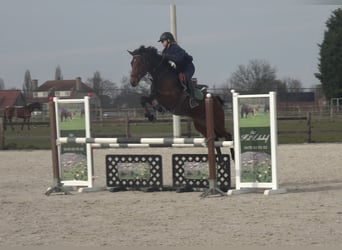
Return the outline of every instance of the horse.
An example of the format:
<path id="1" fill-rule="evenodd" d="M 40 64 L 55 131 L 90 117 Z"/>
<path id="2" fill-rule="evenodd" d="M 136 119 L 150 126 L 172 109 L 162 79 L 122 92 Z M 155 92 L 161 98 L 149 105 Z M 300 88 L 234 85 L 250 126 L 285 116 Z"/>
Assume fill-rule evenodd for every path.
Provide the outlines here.
<path id="1" fill-rule="evenodd" d="M 24 125 L 26 122 L 28 130 L 30 129 L 30 122 L 31 114 L 34 110 L 38 110 L 41 111 L 42 109 L 42 105 L 38 102 L 33 102 L 35 103 L 31 103 L 24 106 L 9 106 L 5 108 L 4 113 L 4 120 L 5 124 L 10 124 L 10 125 L 13 131 L 14 129 L 12 119 L 14 117 L 23 119 L 23 122 L 21 126 L 21 130 L 23 130 Z M 6 130 L 6 125 L 5 128 Z"/>
<path id="2" fill-rule="evenodd" d="M 154 116 L 150 112 L 148 105 L 153 107 L 157 105 L 163 109 L 165 109 L 175 115 L 186 116 L 192 119 L 195 129 L 207 138 L 205 110 L 205 101 L 203 98 L 199 101 L 197 106 L 192 108 L 189 103 L 190 95 L 184 90 L 184 86 L 180 80 L 177 72 L 172 68 L 164 57 L 158 53 L 157 48 L 141 46 L 139 48 L 133 51 L 128 51 L 132 57 L 131 64 L 130 84 L 134 87 L 138 85 L 141 79 L 148 73 L 152 79 L 152 86 L 151 84 L 152 94 L 149 96 L 143 96 L 141 99 L 141 104 L 145 110 L 145 115 L 149 120 L 153 120 Z M 224 112 L 222 99 L 219 96 L 215 95 L 213 96 L 214 124 L 215 141 L 218 141 L 221 137 L 228 141 L 232 141 L 232 135 L 226 130 Z M 221 151 L 220 147 L 216 147 L 216 151 L 218 155 L 221 155 Z M 206 96 L 206 89 L 201 89 L 203 96 Z M 231 147 L 231 156 L 234 160 L 234 151 Z"/>
<path id="3" fill-rule="evenodd" d="M 68 109 L 63 108 L 61 111 L 61 123 L 64 119 L 64 121 L 67 121 L 68 117 L 71 121 L 73 116 L 72 114 L 73 113 L 67 110 Z"/>
<path id="4" fill-rule="evenodd" d="M 245 103 L 241 105 L 240 114 L 241 114 L 241 118 L 248 118 L 248 114 L 252 114 L 253 116 L 255 115 L 255 111 L 253 107 L 251 105 L 247 104 L 245 104 Z"/>

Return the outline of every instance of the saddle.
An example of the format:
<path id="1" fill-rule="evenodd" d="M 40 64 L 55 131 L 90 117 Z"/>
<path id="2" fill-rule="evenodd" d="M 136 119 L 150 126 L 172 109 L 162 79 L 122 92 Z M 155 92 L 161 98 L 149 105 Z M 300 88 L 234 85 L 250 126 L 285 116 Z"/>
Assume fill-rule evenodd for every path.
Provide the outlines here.
<path id="1" fill-rule="evenodd" d="M 190 84 L 192 85 L 187 84 L 187 80 L 185 74 L 183 73 L 179 73 L 178 76 L 180 82 L 182 86 L 184 94 L 181 99 L 185 99 L 188 96 L 190 96 L 189 101 L 189 105 L 192 109 L 198 106 L 197 100 L 198 101 L 204 100 L 204 96 L 203 91 L 209 87 L 205 85 L 199 85 L 197 84 L 197 80 L 196 78 L 192 78 Z M 162 106 L 161 106 L 155 97 L 156 95 L 156 90 L 152 80 L 150 97 L 152 100 L 151 102 L 153 109 L 159 112 L 164 112 L 167 110 Z M 180 103 L 181 103 L 185 100 L 180 100 L 179 104 Z M 193 98 L 191 92 L 191 90 L 193 93 Z"/>
<path id="2" fill-rule="evenodd" d="M 184 91 L 189 92 L 187 93 L 191 95 L 190 91 L 192 90 L 188 89 L 192 87 L 193 95 L 194 93 L 194 98 L 199 101 L 203 100 L 204 97 L 202 91 L 208 87 L 204 85 L 199 85 L 197 84 L 197 80 L 196 78 L 192 78 L 190 83 L 188 83 L 193 85 L 191 86 L 190 87 L 187 83 L 187 80 L 185 74 L 183 73 L 179 73 L 178 75 L 179 79 Z"/>

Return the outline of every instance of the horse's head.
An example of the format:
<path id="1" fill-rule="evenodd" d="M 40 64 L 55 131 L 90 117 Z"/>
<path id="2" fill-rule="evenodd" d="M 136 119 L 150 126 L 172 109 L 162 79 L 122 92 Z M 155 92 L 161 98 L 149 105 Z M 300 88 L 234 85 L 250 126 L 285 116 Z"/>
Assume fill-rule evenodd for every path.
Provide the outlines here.
<path id="1" fill-rule="evenodd" d="M 151 73 L 155 67 L 156 61 L 158 60 L 160 61 L 161 56 L 159 55 L 158 54 L 156 49 L 152 47 L 147 47 L 141 46 L 140 48 L 133 51 L 128 51 L 129 54 L 132 55 L 131 66 L 130 82 L 132 86 L 137 86 L 142 77 L 144 77 L 148 72 Z"/>

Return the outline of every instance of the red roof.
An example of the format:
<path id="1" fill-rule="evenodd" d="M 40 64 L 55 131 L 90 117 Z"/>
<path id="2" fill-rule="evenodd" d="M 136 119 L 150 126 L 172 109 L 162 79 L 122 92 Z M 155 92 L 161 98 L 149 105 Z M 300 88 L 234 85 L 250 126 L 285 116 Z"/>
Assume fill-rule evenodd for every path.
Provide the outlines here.
<path id="1" fill-rule="evenodd" d="M 1 90 L 0 93 L 0 109 L 3 109 L 9 106 L 21 106 L 25 105 L 25 99 L 21 91 L 19 90 Z"/>
<path id="2" fill-rule="evenodd" d="M 49 90 L 58 91 L 69 91 L 76 90 L 76 80 L 51 80 L 47 81 L 37 88 L 36 91 L 51 91 Z M 94 90 L 90 87 L 82 82 L 80 88 L 81 86 L 80 92 L 86 92 L 86 93 L 90 92 L 94 92 Z"/>

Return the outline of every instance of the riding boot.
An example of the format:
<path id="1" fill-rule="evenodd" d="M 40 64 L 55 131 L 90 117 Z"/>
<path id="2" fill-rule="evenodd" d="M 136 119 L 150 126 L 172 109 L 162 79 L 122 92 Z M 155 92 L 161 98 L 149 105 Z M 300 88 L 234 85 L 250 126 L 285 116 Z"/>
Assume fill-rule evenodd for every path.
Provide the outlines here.
<path id="1" fill-rule="evenodd" d="M 189 103 L 191 108 L 193 108 L 199 105 L 196 99 L 195 98 L 195 92 L 194 94 L 195 90 L 194 87 L 191 81 L 187 81 L 187 84 L 189 92 L 190 98 Z"/>

